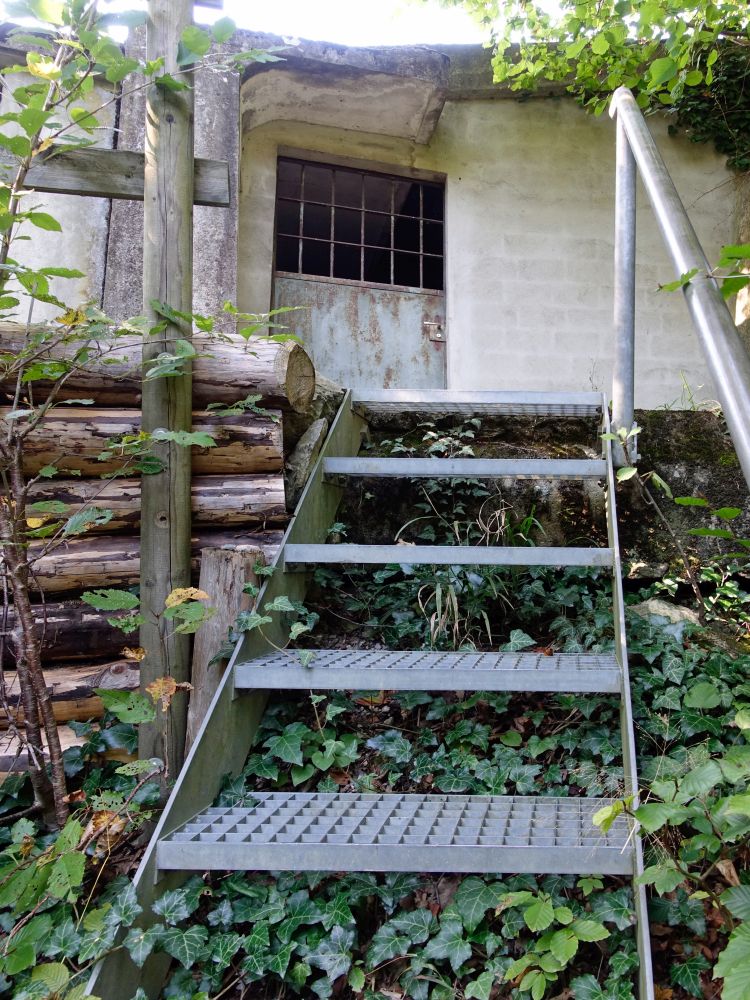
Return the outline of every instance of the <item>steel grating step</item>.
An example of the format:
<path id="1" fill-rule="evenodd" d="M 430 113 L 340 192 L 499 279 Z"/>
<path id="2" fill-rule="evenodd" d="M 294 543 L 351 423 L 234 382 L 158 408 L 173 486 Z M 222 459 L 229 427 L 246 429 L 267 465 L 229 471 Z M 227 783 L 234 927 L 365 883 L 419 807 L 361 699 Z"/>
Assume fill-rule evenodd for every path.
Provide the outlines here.
<path id="1" fill-rule="evenodd" d="M 613 550 L 606 547 L 597 548 L 522 546 L 441 546 L 344 544 L 287 544 L 283 550 L 284 566 L 286 570 L 313 564 L 374 564 L 496 566 L 576 566 L 611 567 L 613 563 Z"/>
<path id="2" fill-rule="evenodd" d="M 257 792 L 251 806 L 207 809 L 157 844 L 157 867 L 166 870 L 424 871 L 507 873 L 632 874 L 634 859 L 628 821 L 619 816 L 606 835 L 592 824 L 593 813 L 613 800 L 551 797 Z"/>
<path id="3" fill-rule="evenodd" d="M 325 476 L 402 477 L 451 478 L 455 477 L 501 479 L 499 478 L 563 480 L 601 479 L 606 478 L 607 468 L 605 460 L 537 460 L 454 458 L 370 458 L 366 457 L 344 458 L 324 458 L 323 467 Z"/>
<path id="4" fill-rule="evenodd" d="M 368 650 L 343 649 L 339 650 L 316 650 L 309 665 L 304 667 L 293 651 L 274 653 L 236 664 L 234 670 L 234 684 L 237 689 L 385 690 L 430 690 L 572 692 L 619 693 L 621 689 L 621 674 L 614 656 L 582 654 L 495 653 Z"/>
<path id="5" fill-rule="evenodd" d="M 603 394 L 595 392 L 565 393 L 547 392 L 471 390 L 388 390 L 363 388 L 352 390 L 352 407 L 366 414 L 384 415 L 410 413 L 435 413 L 471 416 L 484 415 L 514 415 L 591 417 L 601 415 Z"/>

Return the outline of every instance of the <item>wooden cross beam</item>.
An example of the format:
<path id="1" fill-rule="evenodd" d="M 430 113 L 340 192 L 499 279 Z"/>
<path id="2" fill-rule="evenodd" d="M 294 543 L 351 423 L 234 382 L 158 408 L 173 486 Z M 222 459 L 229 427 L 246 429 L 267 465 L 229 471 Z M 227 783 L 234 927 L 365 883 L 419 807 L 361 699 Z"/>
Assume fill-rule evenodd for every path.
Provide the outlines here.
<path id="1" fill-rule="evenodd" d="M 144 196 L 144 153 L 89 147 L 60 152 L 54 147 L 35 158 L 26 177 L 24 186 L 41 192 L 142 201 Z M 221 207 L 231 204 L 228 162 L 195 158 L 194 204 Z"/>

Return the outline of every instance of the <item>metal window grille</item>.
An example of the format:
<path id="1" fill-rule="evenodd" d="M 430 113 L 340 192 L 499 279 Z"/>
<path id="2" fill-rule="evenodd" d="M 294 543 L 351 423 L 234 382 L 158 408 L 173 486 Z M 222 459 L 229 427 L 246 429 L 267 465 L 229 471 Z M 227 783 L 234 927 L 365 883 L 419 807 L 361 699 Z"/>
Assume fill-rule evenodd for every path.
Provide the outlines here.
<path id="1" fill-rule="evenodd" d="M 441 291 L 444 287 L 444 188 L 439 184 L 395 176 L 280 157 L 278 163 L 276 219 L 276 273 L 316 276 L 380 285 Z"/>

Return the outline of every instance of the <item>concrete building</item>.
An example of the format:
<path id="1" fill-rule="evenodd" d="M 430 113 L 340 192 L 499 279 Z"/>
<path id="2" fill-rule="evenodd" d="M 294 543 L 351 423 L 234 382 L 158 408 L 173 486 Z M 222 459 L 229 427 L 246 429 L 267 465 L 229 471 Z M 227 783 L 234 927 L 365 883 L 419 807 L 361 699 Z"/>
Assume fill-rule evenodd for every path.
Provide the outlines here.
<path id="1" fill-rule="evenodd" d="M 607 117 L 591 118 L 560 90 L 550 87 L 525 100 L 492 83 L 488 51 L 478 47 L 358 49 L 305 41 L 287 48 L 281 62 L 251 64 L 241 79 L 228 74 L 202 73 L 197 83 L 196 154 L 230 161 L 233 195 L 230 209 L 195 208 L 195 309 L 214 312 L 227 297 L 253 313 L 288 305 L 303 307 L 279 318 L 302 337 L 320 373 L 348 385 L 397 388 L 608 389 L 611 383 L 614 190 L 614 125 Z M 659 291 L 657 286 L 674 278 L 645 197 L 639 194 L 636 406 L 689 406 L 714 396 L 681 294 Z M 140 312 L 141 205 L 82 198 L 68 223 L 75 254 L 98 278 L 84 290 L 114 316 Z M 733 238 L 735 193 L 732 175 L 712 148 L 668 135 L 668 119 L 657 115 L 649 123 L 710 260 Z M 123 148 L 142 149 L 142 97 L 122 98 L 115 130 L 103 138 Z M 285 44 L 279 39 L 242 33 L 231 44 L 241 49 Z"/>

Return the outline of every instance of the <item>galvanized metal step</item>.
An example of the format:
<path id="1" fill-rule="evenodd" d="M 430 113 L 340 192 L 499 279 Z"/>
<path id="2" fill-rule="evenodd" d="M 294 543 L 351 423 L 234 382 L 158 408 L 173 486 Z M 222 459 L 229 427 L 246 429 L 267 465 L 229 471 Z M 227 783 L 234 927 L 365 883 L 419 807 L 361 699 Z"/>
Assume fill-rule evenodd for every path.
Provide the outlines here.
<path id="1" fill-rule="evenodd" d="M 304 667 L 294 651 L 273 653 L 235 664 L 234 683 L 236 689 L 374 690 L 511 691 L 618 693 L 621 689 L 621 672 L 613 655 L 545 654 L 528 652 L 500 653 L 329 649 L 316 650 L 309 665 Z"/>
<path id="2" fill-rule="evenodd" d="M 323 473 L 329 477 L 341 476 L 427 478 L 480 478 L 497 479 L 501 478 L 563 480 L 601 479 L 606 478 L 607 466 L 605 460 L 534 460 L 459 458 L 426 458 L 368 457 L 340 458 L 334 457 L 323 460 Z"/>
<path id="3" fill-rule="evenodd" d="M 483 415 L 520 415 L 593 417 L 601 414 L 603 397 L 601 393 L 593 392 L 567 393 L 545 392 L 473 390 L 389 390 L 361 388 L 352 390 L 352 406 L 366 416 L 372 414 L 381 415 L 411 413 L 450 414 L 470 416 Z"/>
<path id="4" fill-rule="evenodd" d="M 592 815 L 611 799 L 495 796 L 305 793 L 257 792 L 253 806 L 207 809 L 157 844 L 157 867 L 166 870 L 427 871 L 509 873 L 632 874 L 634 861 L 628 822 L 620 816 L 605 836 L 592 822 Z"/>
<path id="5" fill-rule="evenodd" d="M 287 571 L 315 564 L 378 564 L 500 566 L 576 566 L 611 567 L 613 563 L 613 549 L 604 547 L 480 546 L 365 545 L 361 544 L 287 544 L 284 549 L 284 566 Z"/>

